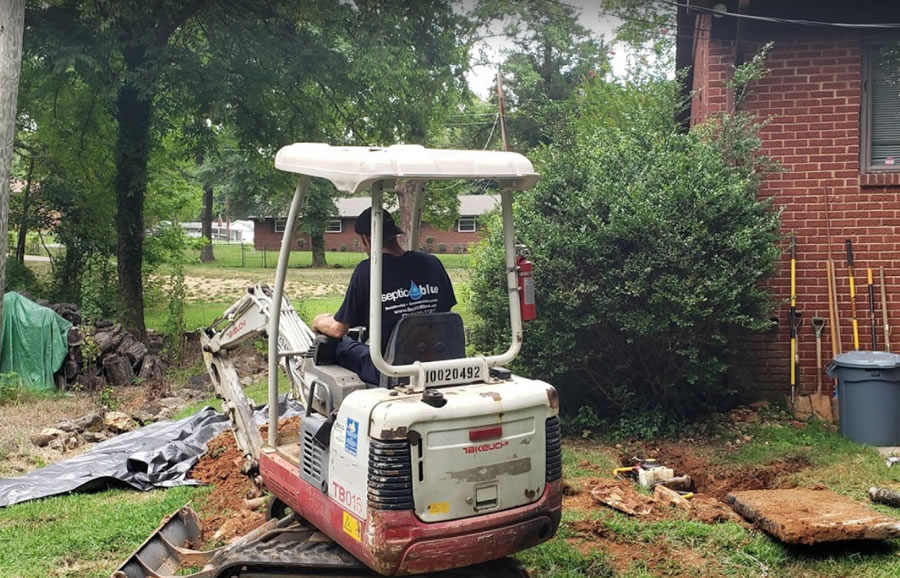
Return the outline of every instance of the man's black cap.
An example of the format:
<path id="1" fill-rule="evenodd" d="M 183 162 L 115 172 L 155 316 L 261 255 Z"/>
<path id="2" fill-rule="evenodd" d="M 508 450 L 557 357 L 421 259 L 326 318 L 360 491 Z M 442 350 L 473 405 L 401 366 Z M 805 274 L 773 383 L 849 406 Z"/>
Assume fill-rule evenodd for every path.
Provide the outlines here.
<path id="1" fill-rule="evenodd" d="M 386 241 L 405 233 L 397 227 L 390 212 L 384 209 L 383 214 L 383 225 L 384 231 L 382 240 Z M 366 208 L 357 218 L 354 227 L 355 232 L 360 235 L 371 237 L 371 208 Z"/>

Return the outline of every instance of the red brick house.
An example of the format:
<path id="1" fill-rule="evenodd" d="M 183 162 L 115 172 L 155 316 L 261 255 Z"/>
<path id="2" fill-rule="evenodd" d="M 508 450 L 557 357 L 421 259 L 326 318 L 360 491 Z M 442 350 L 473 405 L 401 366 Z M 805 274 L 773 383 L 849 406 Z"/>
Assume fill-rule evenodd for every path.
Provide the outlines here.
<path id="1" fill-rule="evenodd" d="M 468 251 L 468 244 L 479 241 L 481 233 L 479 217 L 499 206 L 499 195 L 459 195 L 459 216 L 455 225 L 448 230 L 438 229 L 427 223 L 423 223 L 420 239 L 423 249 L 435 253 L 463 253 Z M 324 236 L 326 251 L 340 251 L 359 252 L 363 251 L 354 229 L 356 218 L 372 201 L 367 197 L 336 198 L 338 214 L 329 224 Z M 254 247 L 258 250 L 266 250 L 279 251 L 285 222 L 285 218 L 254 217 Z M 310 246 L 310 240 L 307 234 L 295 232 L 295 247 L 308 250 Z"/>
<path id="2" fill-rule="evenodd" d="M 815 336 L 809 320 L 814 316 L 828 318 L 826 260 L 830 254 L 836 265 L 842 351 L 852 350 L 851 312 L 845 239 L 853 240 L 860 349 L 872 349 L 866 287 L 866 268 L 873 268 L 877 279 L 879 266 L 885 269 L 890 325 L 900 325 L 900 79 L 900 28 L 886 29 L 866 24 L 900 22 L 900 3 L 871 0 L 828 2 L 808 0 L 679 0 L 676 66 L 688 69 L 686 89 L 693 95 L 688 122 L 693 126 L 731 108 L 734 101 L 725 84 L 735 65 L 750 58 L 764 42 L 774 41 L 767 63 L 770 73 L 754 85 L 744 109 L 770 120 L 762 131 L 763 151 L 780 163 L 783 171 L 767 177 L 761 194 L 783 210 L 783 230 L 797 235 L 797 309 L 803 313 L 800 334 L 800 387 L 815 388 L 816 378 Z M 786 251 L 771 286 L 779 302 L 777 330 L 754 338 L 747 344 L 745 362 L 752 385 L 771 395 L 789 391 L 789 256 Z M 884 349 L 880 299 L 876 297 L 878 349 Z M 823 333 L 823 356 L 826 364 L 832 355 L 828 326 Z M 900 352 L 900 330 L 892 348 Z M 712 8 L 726 13 L 710 14 Z"/>

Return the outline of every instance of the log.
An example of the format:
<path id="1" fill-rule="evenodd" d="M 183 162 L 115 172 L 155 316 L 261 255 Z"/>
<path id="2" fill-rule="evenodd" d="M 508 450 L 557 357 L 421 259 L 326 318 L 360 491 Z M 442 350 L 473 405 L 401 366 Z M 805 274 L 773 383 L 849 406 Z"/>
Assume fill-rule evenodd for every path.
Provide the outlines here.
<path id="1" fill-rule="evenodd" d="M 165 368 L 161 359 L 158 355 L 148 354 L 143 357 L 143 359 L 138 376 L 143 381 L 148 381 L 162 378 L 164 374 Z"/>
<path id="2" fill-rule="evenodd" d="M 114 386 L 121 386 L 131 384 L 135 376 L 132 366 L 127 359 L 120 355 L 112 354 L 104 357 L 102 363 L 105 372 L 110 384 Z"/>
<path id="3" fill-rule="evenodd" d="M 116 324 L 109 331 L 99 331 L 93 335 L 93 339 L 99 348 L 102 355 L 103 354 L 108 353 L 114 350 L 121 342 L 124 336 L 120 325 Z"/>

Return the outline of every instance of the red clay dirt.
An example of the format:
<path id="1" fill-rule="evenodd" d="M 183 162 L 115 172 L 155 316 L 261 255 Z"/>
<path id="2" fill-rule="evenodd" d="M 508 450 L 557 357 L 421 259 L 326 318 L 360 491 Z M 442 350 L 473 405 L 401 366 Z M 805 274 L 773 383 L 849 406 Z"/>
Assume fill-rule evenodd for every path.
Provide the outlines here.
<path id="1" fill-rule="evenodd" d="M 865 505 L 825 489 L 802 489 L 747 491 L 730 493 L 726 499 L 736 510 L 762 530 L 788 544 L 814 544 L 824 542 L 856 540 L 880 540 L 900 537 L 900 522 L 877 512 Z"/>
<path id="2" fill-rule="evenodd" d="M 647 451 L 646 457 L 655 457 L 663 464 L 674 469 L 677 475 L 688 474 L 693 479 L 696 492 L 721 500 L 729 493 L 735 491 L 796 487 L 786 476 L 800 471 L 810 466 L 809 462 L 803 456 L 796 456 L 781 460 L 762 466 L 751 466 L 739 467 L 716 464 L 711 456 L 701 447 L 696 447 L 680 442 L 667 442 Z"/>
<path id="3" fill-rule="evenodd" d="M 259 492 L 249 478 L 240 471 L 243 460 L 231 430 L 227 430 L 209 442 L 207 452 L 192 469 L 190 477 L 201 482 L 215 485 L 202 508 L 198 512 L 203 528 L 202 541 L 208 543 L 215 540 L 227 542 L 256 528 L 266 520 L 263 512 L 245 509 L 244 498 L 259 496 Z M 284 433 L 297 432 L 299 428 L 299 417 L 294 417 L 279 421 L 279 432 Z M 267 434 L 267 425 L 259 428 L 264 438 Z"/>

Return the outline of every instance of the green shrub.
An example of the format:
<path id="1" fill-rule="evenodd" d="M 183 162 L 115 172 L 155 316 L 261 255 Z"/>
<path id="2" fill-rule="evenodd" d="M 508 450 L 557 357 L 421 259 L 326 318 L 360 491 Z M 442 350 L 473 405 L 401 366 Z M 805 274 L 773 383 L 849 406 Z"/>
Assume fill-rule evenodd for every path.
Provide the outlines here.
<path id="1" fill-rule="evenodd" d="M 643 87 L 640 102 L 621 124 L 593 125 L 577 117 L 576 138 L 549 146 L 533 156 L 543 177 L 536 188 L 516 196 L 516 237 L 531 249 L 539 318 L 526 326 L 523 349 L 514 366 L 522 373 L 554 382 L 570 409 L 586 403 L 601 417 L 623 422 L 634 433 L 667 430 L 666 418 L 694 415 L 729 400 L 724 375 L 739 344 L 735 336 L 769 327 L 770 296 L 759 282 L 772 274 L 779 254 L 779 215 L 756 196 L 766 159 L 758 156 L 757 126 L 740 113 L 717 120 L 715 126 L 685 134 L 673 119 L 680 106 L 674 81 L 658 81 Z M 500 223 L 496 214 L 486 220 L 489 235 L 476 247 L 469 301 L 480 322 L 473 331 L 474 344 L 484 352 L 505 349 L 509 339 Z"/>
<path id="2" fill-rule="evenodd" d="M 443 243 L 439 243 L 441 244 L 438 244 L 437 252 L 442 254 L 447 252 L 447 245 Z"/>

